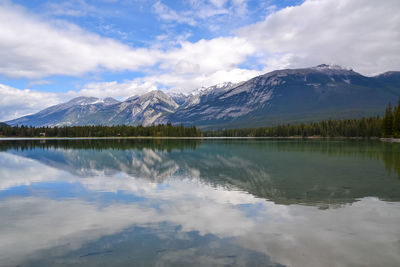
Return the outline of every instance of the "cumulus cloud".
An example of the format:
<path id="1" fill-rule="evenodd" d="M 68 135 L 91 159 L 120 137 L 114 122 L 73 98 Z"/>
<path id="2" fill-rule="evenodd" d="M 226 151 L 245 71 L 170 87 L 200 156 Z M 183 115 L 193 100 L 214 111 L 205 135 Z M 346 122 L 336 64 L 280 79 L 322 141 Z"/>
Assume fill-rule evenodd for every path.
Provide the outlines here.
<path id="1" fill-rule="evenodd" d="M 225 82 L 238 82 L 249 79 L 261 73 L 259 71 L 240 68 L 236 67 L 255 51 L 252 45 L 242 38 L 234 37 L 226 37 L 207 40 L 201 40 L 195 43 L 191 43 L 186 41 L 182 41 L 179 48 L 172 49 L 159 55 L 159 63 L 158 70 L 154 71 L 149 71 L 146 76 L 120 82 L 115 81 L 107 82 L 95 82 L 86 84 L 80 89 L 63 94 L 63 98 L 70 98 L 78 96 L 113 97 L 121 100 L 134 95 L 139 95 L 154 90 L 161 89 L 187 93 L 197 88 L 211 86 L 218 83 Z"/>
<path id="2" fill-rule="evenodd" d="M 106 82 L 92 83 L 85 85 L 82 89 L 75 92 L 70 92 L 70 95 L 80 95 L 100 97 L 105 97 L 109 96 L 121 99 L 134 95 L 142 94 L 152 90 L 160 89 L 177 91 L 186 93 L 203 86 L 205 87 L 224 82 L 238 82 L 249 79 L 262 73 L 256 70 L 250 70 L 236 67 L 255 51 L 254 47 L 243 38 L 233 37 L 225 37 L 208 40 L 200 40 L 195 43 L 184 41 L 181 42 L 180 47 L 172 49 L 159 55 L 159 69 L 153 73 L 150 73 L 146 76 L 122 82 Z"/>
<path id="3" fill-rule="evenodd" d="M 372 74 L 390 70 L 400 69 L 400 17 L 397 12 L 400 8 L 400 2 L 396 0 L 375 1 L 371 0 L 308 0 L 298 6 L 288 7 L 271 14 L 263 21 L 238 30 L 238 35 L 255 45 L 259 51 L 263 52 L 262 62 L 271 70 L 281 68 L 310 66 L 322 63 L 334 63 L 351 67 L 364 74 Z"/>
<path id="4" fill-rule="evenodd" d="M 138 79 L 119 83 L 115 81 L 111 82 L 106 82 L 92 83 L 85 85 L 85 87 L 77 92 L 69 92 L 69 95 L 79 95 L 99 97 L 99 98 L 112 97 L 119 99 L 123 99 L 135 95 L 140 95 L 153 90 L 157 90 L 157 86 L 155 83 L 147 81 L 142 82 Z"/>
<path id="5" fill-rule="evenodd" d="M 208 74 L 198 73 L 188 73 L 179 75 L 171 73 L 167 73 L 139 78 L 122 82 L 105 82 L 91 83 L 86 85 L 80 90 L 76 92 L 69 92 L 65 95 L 71 97 L 83 95 L 86 96 L 92 96 L 101 98 L 110 97 L 110 96 L 121 100 L 134 95 L 140 95 L 157 89 L 165 91 L 175 92 L 188 93 L 200 87 L 208 87 L 219 83 L 228 82 L 236 83 L 247 80 L 261 74 L 260 71 L 236 68 L 228 70 L 219 70 Z"/>
<path id="6" fill-rule="evenodd" d="M 180 47 L 169 51 L 162 56 L 161 69 L 168 69 L 178 74 L 181 73 L 195 72 L 200 73 L 208 73 L 220 70 L 232 69 L 245 60 L 247 56 L 252 55 L 255 51 L 254 47 L 243 38 L 233 37 L 226 37 L 222 38 L 216 38 L 209 40 L 201 40 L 195 43 L 187 42 L 182 42 Z"/>
<path id="7" fill-rule="evenodd" d="M 155 64 L 157 56 L 157 51 L 150 52 L 146 49 L 135 49 L 110 38 L 105 38 L 82 29 L 73 24 L 69 24 L 64 21 L 54 21 L 47 23 L 35 16 L 30 14 L 20 7 L 1 2 L 0 7 L 0 59 L 0 74 L 12 77 L 20 77 L 35 78 L 57 74 L 77 76 L 89 72 L 104 69 L 115 71 L 122 70 L 136 70 L 140 67 Z"/>
<path id="8" fill-rule="evenodd" d="M 33 90 L 27 89 L 23 90 L 15 88 L 0 84 L 0 121 L 4 121 L 18 117 L 36 112 L 46 107 L 59 103 L 61 95 L 55 93 L 45 92 L 41 92 Z"/>

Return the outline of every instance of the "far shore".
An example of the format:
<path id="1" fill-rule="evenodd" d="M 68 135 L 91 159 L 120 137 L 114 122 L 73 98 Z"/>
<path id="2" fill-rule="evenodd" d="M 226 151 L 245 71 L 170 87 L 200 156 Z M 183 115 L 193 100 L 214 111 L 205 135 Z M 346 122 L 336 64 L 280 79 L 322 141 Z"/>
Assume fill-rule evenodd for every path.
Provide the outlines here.
<path id="1" fill-rule="evenodd" d="M 396 143 L 400 143 L 400 138 L 380 138 L 380 141 L 385 142 Z"/>
<path id="2" fill-rule="evenodd" d="M 133 139 L 162 139 L 185 140 L 215 140 L 252 139 L 276 140 L 281 139 L 291 140 L 291 139 L 324 140 L 378 140 L 384 142 L 396 143 L 400 143 L 400 138 L 383 138 L 373 137 L 369 138 L 359 137 L 330 137 L 312 136 L 304 137 L 300 136 L 280 137 L 171 137 L 149 136 L 133 136 L 131 137 L 0 137 L 0 141 L 3 140 L 94 140 L 98 139 L 103 140 Z"/>

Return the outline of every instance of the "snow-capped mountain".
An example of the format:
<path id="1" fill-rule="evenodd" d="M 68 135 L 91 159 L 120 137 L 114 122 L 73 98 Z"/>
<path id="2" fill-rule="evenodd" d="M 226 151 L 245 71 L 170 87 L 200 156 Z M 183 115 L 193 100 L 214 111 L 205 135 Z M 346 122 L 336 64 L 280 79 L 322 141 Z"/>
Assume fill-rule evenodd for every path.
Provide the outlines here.
<path id="1" fill-rule="evenodd" d="M 394 72 L 390 77 L 382 78 L 382 75 L 374 77 L 366 77 L 349 69 L 334 65 L 323 64 L 312 68 L 278 70 L 254 78 L 242 83 L 231 86 L 225 90 L 213 90 L 203 95 L 199 93 L 193 104 L 180 107 L 169 119 L 173 123 L 180 123 L 189 124 L 193 122 L 199 126 L 210 128 L 237 127 L 253 127 L 269 125 L 275 125 L 279 123 L 290 123 L 309 122 L 332 118 L 357 118 L 363 116 L 373 116 L 382 114 L 387 103 L 397 101 L 400 96 L 400 81 L 395 82 L 394 76 L 399 76 L 399 72 Z"/>
<path id="2" fill-rule="evenodd" d="M 215 91 L 222 91 L 227 90 L 233 86 L 234 86 L 234 84 L 230 82 L 223 82 L 225 83 L 221 83 L 208 87 L 204 87 L 204 86 L 192 91 L 189 96 L 202 95 Z"/>
<path id="3" fill-rule="evenodd" d="M 168 95 L 179 105 L 183 104 L 187 99 L 188 97 L 188 95 L 178 92 L 167 92 L 167 96 Z"/>
<path id="4" fill-rule="evenodd" d="M 72 125 L 120 125 L 124 124 L 133 125 L 150 125 L 156 123 L 159 118 L 167 115 L 175 111 L 179 106 L 171 97 L 160 91 L 153 91 L 140 96 L 133 96 L 122 102 L 120 102 L 112 98 L 101 99 L 92 97 L 77 97 L 68 102 L 50 107 L 35 114 L 27 116 L 14 120 L 8 121 L 9 125 L 55 126 Z"/>
<path id="5" fill-rule="evenodd" d="M 6 122 L 11 125 L 21 124 L 38 126 L 47 125 L 51 126 L 60 125 L 119 125 L 123 124 L 134 125 L 149 125 L 169 122 L 176 124 L 195 125 L 206 128 L 251 127 L 273 125 L 280 123 L 290 123 L 309 122 L 332 118 L 338 119 L 382 115 L 388 101 L 397 102 L 400 97 L 400 72 L 393 71 L 372 77 L 366 77 L 350 69 L 334 65 L 323 64 L 310 68 L 277 70 L 237 84 L 225 83 L 198 89 L 187 95 L 176 93 L 165 93 L 161 91 L 153 91 L 140 96 L 133 96 L 122 102 L 112 99 L 100 99 L 88 97 L 76 98 L 66 103 L 48 108 L 33 115 L 27 116 Z"/>
<path id="6" fill-rule="evenodd" d="M 195 106 L 199 104 L 201 99 L 203 98 L 207 98 L 208 99 L 213 97 L 232 88 L 235 84 L 228 82 L 224 83 L 222 83 L 208 87 L 202 87 L 195 90 L 191 92 L 189 96 L 187 97 L 185 102 L 181 105 L 181 109 L 187 109 L 193 106 Z"/>
<path id="7" fill-rule="evenodd" d="M 120 125 L 124 124 L 133 125 L 142 125 L 146 126 L 158 123 L 163 118 L 174 112 L 179 106 L 171 97 L 161 91 L 152 91 L 141 96 L 137 96 L 129 98 L 127 100 L 116 105 L 110 106 L 101 111 L 107 125 Z"/>
<path id="8" fill-rule="evenodd" d="M 75 125 L 81 125 L 88 122 L 84 118 L 92 114 L 96 114 L 99 110 L 108 106 L 116 104 L 120 102 L 112 98 L 107 98 L 103 99 L 92 97 L 77 97 L 67 102 L 52 106 L 32 115 L 25 116 L 14 120 L 9 121 L 9 125 L 21 125 L 44 126 L 52 126 Z"/>

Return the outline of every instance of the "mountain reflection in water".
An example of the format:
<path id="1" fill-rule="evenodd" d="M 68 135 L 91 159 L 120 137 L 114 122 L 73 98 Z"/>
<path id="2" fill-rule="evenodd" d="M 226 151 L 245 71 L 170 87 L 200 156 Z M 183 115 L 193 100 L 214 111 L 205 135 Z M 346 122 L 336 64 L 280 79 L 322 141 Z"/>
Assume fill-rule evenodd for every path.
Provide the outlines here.
<path id="1" fill-rule="evenodd" d="M 342 203 L 353 202 L 361 197 L 375 196 L 388 201 L 400 201 L 399 181 L 393 179 L 394 174 L 400 179 L 400 144 L 390 144 L 373 141 L 318 141 L 280 140 L 276 141 L 232 140 L 203 141 L 199 140 L 137 140 L 117 139 L 115 140 L 46 140 L 45 144 L 37 141 L 8 141 L 2 143 L 1 150 L 17 155 L 36 160 L 46 165 L 64 170 L 78 177 L 95 176 L 111 176 L 121 172 L 133 177 L 146 179 L 152 182 L 161 182 L 173 176 L 194 177 L 205 183 L 246 191 L 252 195 L 285 204 L 292 203 L 314 204 L 323 203 Z M 381 168 L 383 161 L 386 172 Z"/>
<path id="2" fill-rule="evenodd" d="M 312 266 L 353 265 L 396 266 L 400 261 L 400 182 L 399 178 L 400 146 L 373 141 L 257 140 L 134 140 L 128 139 L 94 140 L 30 140 L 0 141 L 0 265 L 56 266 L 77 264 L 98 266 L 121 265 L 185 265 Z"/>

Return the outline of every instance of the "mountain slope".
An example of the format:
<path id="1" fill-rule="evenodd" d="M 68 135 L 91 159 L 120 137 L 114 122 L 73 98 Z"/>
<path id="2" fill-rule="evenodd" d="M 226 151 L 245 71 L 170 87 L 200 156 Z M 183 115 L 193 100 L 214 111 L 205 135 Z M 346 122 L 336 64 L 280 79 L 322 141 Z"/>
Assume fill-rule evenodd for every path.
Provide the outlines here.
<path id="1" fill-rule="evenodd" d="M 7 124 L 12 125 L 50 126 L 75 125 L 79 125 L 92 124 L 86 118 L 92 114 L 96 114 L 100 110 L 105 107 L 110 105 L 114 105 L 120 102 L 112 98 L 101 99 L 93 97 L 77 97 L 65 103 L 59 104 L 45 109 L 35 114 L 26 116 L 13 120 L 8 121 Z"/>
<path id="2" fill-rule="evenodd" d="M 158 122 L 159 119 L 173 113 L 179 106 L 171 97 L 160 91 L 152 91 L 141 96 L 134 96 L 116 105 L 110 106 L 103 109 L 99 112 L 104 119 L 102 121 L 98 121 L 98 124 L 114 125 L 120 125 L 124 124 L 131 125 L 142 125 L 147 126 Z"/>
<path id="3" fill-rule="evenodd" d="M 50 107 L 35 114 L 6 122 L 10 125 L 54 126 L 75 125 L 120 125 L 124 124 L 133 125 L 150 125 L 156 122 L 160 117 L 168 115 L 176 110 L 179 105 L 173 101 L 171 97 L 160 91 L 153 91 L 141 96 L 133 96 L 122 102 L 120 102 L 112 98 L 100 99 L 92 97 L 81 97 L 75 98 L 68 102 Z"/>
<path id="4" fill-rule="evenodd" d="M 171 122 L 189 124 L 194 121 L 196 125 L 210 128 L 233 127 L 251 127 L 273 125 L 280 123 L 291 123 L 308 122 L 331 118 L 355 118 L 365 116 L 374 116 L 383 113 L 385 105 L 390 101 L 397 101 L 400 96 L 400 83 L 394 74 L 387 76 L 365 77 L 351 70 L 329 65 L 320 65 L 314 68 L 300 69 L 291 69 L 275 71 L 254 78 L 248 81 L 219 92 L 214 91 L 209 94 L 201 95 L 197 101 L 196 105 L 187 106 L 183 105 L 172 115 L 168 118 Z"/>

